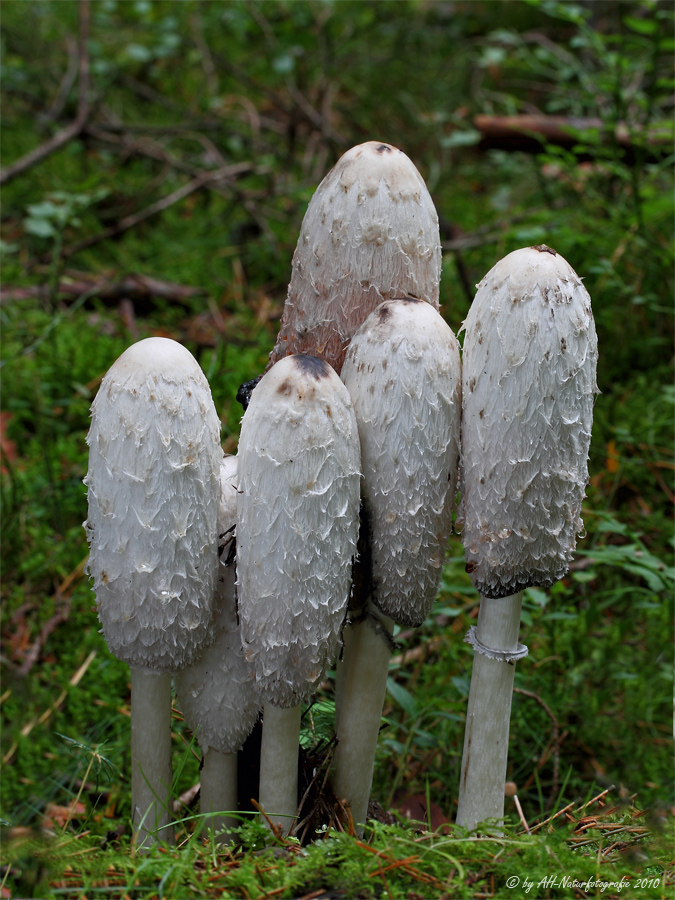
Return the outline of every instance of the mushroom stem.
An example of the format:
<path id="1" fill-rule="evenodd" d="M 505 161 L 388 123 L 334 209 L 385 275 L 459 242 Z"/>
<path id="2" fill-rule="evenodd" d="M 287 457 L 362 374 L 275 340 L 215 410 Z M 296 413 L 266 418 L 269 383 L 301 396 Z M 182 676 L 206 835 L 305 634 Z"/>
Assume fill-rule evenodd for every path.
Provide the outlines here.
<path id="1" fill-rule="evenodd" d="M 131 666 L 131 747 L 132 769 L 132 818 L 139 848 L 147 848 L 157 840 L 173 842 L 172 812 L 170 798 L 172 776 L 171 753 L 171 674 L 143 667 Z"/>
<path id="2" fill-rule="evenodd" d="M 333 789 L 338 798 L 348 803 L 357 833 L 362 836 L 372 784 L 374 762 L 385 696 L 389 663 L 391 652 L 388 639 L 393 629 L 393 621 L 378 611 L 370 602 L 365 617 L 345 628 L 343 660 L 337 664 L 336 680 L 336 723 L 337 745 L 334 758 Z"/>
<path id="3" fill-rule="evenodd" d="M 269 822 L 280 827 L 283 833 L 289 833 L 293 825 L 298 805 L 298 765 L 301 704 L 287 708 L 280 708 L 266 701 L 264 705 L 260 770 L 259 803 Z"/>
<path id="4" fill-rule="evenodd" d="M 222 844 L 231 839 L 229 831 L 238 824 L 238 819 L 231 815 L 225 815 L 226 812 L 236 812 L 238 808 L 237 783 L 237 753 L 225 753 L 209 746 L 204 753 L 200 781 L 200 810 L 206 826 L 215 833 Z"/>
<path id="5" fill-rule="evenodd" d="M 515 671 L 515 658 L 525 655 L 527 649 L 518 643 L 522 598 L 521 592 L 499 599 L 482 598 L 475 633 L 470 632 L 466 640 L 474 645 L 474 657 L 467 713 L 457 817 L 457 823 L 473 831 L 479 823 L 491 818 L 504 819 L 504 788 L 506 779 L 510 717 Z"/>

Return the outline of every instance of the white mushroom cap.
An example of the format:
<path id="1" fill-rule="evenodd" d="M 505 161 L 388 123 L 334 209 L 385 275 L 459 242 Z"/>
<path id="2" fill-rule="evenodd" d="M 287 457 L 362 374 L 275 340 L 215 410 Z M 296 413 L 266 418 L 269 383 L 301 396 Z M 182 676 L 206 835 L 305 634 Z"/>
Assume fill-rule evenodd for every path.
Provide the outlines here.
<path id="1" fill-rule="evenodd" d="M 425 620 L 435 600 L 452 519 L 457 480 L 461 408 L 461 367 L 458 341 L 439 313 L 429 305 L 416 300 L 387 300 L 373 312 L 351 341 L 341 374 L 355 405 L 362 453 L 362 496 L 369 536 L 372 561 L 373 601 L 382 612 L 400 624 L 417 626 Z"/>
<path id="2" fill-rule="evenodd" d="M 335 654 L 350 590 L 352 565 L 358 534 L 359 502 L 359 441 L 353 407 L 346 389 L 329 365 L 311 356 L 293 356 L 283 359 L 268 371 L 255 389 L 243 419 L 239 447 L 239 481 L 237 535 L 238 601 L 245 655 L 254 669 L 257 687 L 264 700 L 280 707 L 294 706 L 315 690 Z"/>
<path id="3" fill-rule="evenodd" d="M 588 480 L 588 459 L 596 385 L 597 341 L 590 298 L 579 277 L 561 255 L 543 245 L 514 251 L 495 265 L 478 286 L 477 293 L 464 325 L 461 510 L 467 567 L 475 587 L 487 598 L 505 597 L 532 585 L 549 586 L 566 574 L 575 546 L 577 534 L 582 531 L 581 506 Z"/>
<path id="4" fill-rule="evenodd" d="M 174 671 L 191 663 L 209 634 L 214 598 L 217 557 L 217 524 L 221 451 L 219 440 L 220 424 L 205 377 L 193 356 L 180 344 L 164 338 L 151 338 L 138 342 L 123 353 L 106 374 L 92 406 L 92 423 L 87 439 L 90 449 L 87 478 L 89 511 L 85 528 L 90 545 L 89 572 L 93 576 L 98 614 L 110 651 L 131 665 Z"/>
<path id="5" fill-rule="evenodd" d="M 257 720 L 261 705 L 242 651 L 240 630 L 236 611 L 235 564 L 227 565 L 228 547 L 226 543 L 219 561 L 213 629 L 215 640 L 192 666 L 177 673 L 174 680 L 179 704 L 187 724 L 192 731 L 196 731 L 199 744 L 205 752 L 210 746 L 223 753 L 234 753 L 240 749 Z M 237 491 L 237 456 L 226 456 L 220 464 L 221 492 L 218 529 L 221 542 L 231 536 L 230 530 L 236 521 Z"/>
<path id="6" fill-rule="evenodd" d="M 349 340 L 371 312 L 384 300 L 395 296 L 410 295 L 423 299 L 437 308 L 441 267 L 441 251 L 437 213 L 423 179 L 409 158 L 400 150 L 386 143 L 371 141 L 354 147 L 344 154 L 318 187 L 305 215 L 293 260 L 293 269 L 279 335 L 270 357 L 270 365 L 288 354 L 307 353 L 325 359 L 339 374 Z"/>

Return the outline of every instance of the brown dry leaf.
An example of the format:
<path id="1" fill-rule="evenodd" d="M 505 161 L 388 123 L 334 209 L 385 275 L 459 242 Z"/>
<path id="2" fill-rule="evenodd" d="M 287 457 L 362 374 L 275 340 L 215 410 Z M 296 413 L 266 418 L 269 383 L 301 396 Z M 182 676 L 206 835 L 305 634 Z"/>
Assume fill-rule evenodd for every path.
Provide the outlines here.
<path id="1" fill-rule="evenodd" d="M 437 831 L 440 827 L 451 823 L 435 800 L 430 800 L 430 808 L 427 810 L 427 797 L 422 794 L 408 794 L 394 798 L 395 806 L 405 817 L 412 821 L 421 823 L 426 827 L 430 826 L 432 832 Z"/>
<path id="2" fill-rule="evenodd" d="M 43 827 L 47 830 L 52 830 L 56 827 L 63 829 L 69 821 L 80 818 L 86 814 L 86 809 L 83 803 L 79 800 L 76 805 L 74 801 L 68 806 L 63 806 L 54 804 L 50 804 L 46 810 L 43 819 Z"/>

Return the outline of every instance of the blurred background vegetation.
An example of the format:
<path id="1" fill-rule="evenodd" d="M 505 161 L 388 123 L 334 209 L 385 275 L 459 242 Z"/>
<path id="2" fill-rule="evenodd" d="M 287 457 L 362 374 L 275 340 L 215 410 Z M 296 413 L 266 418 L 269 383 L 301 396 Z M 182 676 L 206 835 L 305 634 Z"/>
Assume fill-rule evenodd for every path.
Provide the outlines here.
<path id="1" fill-rule="evenodd" d="M 262 373 L 278 327 L 300 222 L 314 188 L 344 150 L 367 139 L 387 140 L 404 150 L 420 169 L 438 209 L 443 243 L 442 313 L 458 331 L 478 282 L 502 255 L 522 246 L 545 243 L 559 251 L 583 278 L 592 298 L 601 351 L 585 520 L 587 532 L 568 576 L 550 590 L 527 590 L 521 637 L 531 650 L 516 675 L 509 771 L 529 821 L 614 784 L 621 800 L 668 810 L 672 797 L 673 507 L 673 8 L 669 2 L 559 2 L 252 0 L 237 2 L 45 2 L 2 0 L 2 433 L 2 820 L 15 827 L 62 821 L 104 834 L 130 814 L 128 669 L 106 651 L 84 567 L 87 551 L 83 530 L 89 406 L 105 371 L 130 342 L 161 334 L 184 342 L 201 361 L 222 419 L 224 448 L 235 452 L 241 411 L 234 398 L 239 384 Z M 412 796 L 430 798 L 439 821 L 454 817 L 472 653 L 462 640 L 479 607 L 454 536 L 435 613 L 421 629 L 398 633 L 373 792 L 386 808 L 402 809 Z M 518 115 L 564 124 L 544 138 L 531 129 L 489 135 L 483 118 Z M 198 782 L 198 761 L 176 712 L 177 791 Z M 329 733 L 331 687 L 307 717 L 307 745 Z"/>

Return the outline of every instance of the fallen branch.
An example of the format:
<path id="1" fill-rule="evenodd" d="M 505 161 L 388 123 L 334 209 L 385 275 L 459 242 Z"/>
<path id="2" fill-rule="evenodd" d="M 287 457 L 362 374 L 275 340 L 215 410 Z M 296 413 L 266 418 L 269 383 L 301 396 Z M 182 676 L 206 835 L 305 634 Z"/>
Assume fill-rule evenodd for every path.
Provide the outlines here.
<path id="1" fill-rule="evenodd" d="M 532 115 L 501 116 L 479 115 L 474 118 L 474 126 L 482 134 L 481 149 L 520 150 L 526 152 L 540 152 L 546 143 L 570 148 L 583 141 L 583 132 L 597 132 L 605 139 L 611 135 L 618 145 L 625 150 L 633 153 L 638 147 L 647 146 L 655 153 L 665 154 L 671 152 L 673 136 L 671 124 L 667 122 L 654 124 L 646 128 L 629 126 L 623 122 L 613 125 L 596 118 Z"/>
<path id="2" fill-rule="evenodd" d="M 15 178 L 46 158 L 74 138 L 78 136 L 83 129 L 90 113 L 89 94 L 89 67 L 88 44 L 90 11 L 89 0 L 80 0 L 79 11 L 80 30 L 79 35 L 79 91 L 77 115 L 73 122 L 54 135 L 50 139 L 0 171 L 0 184 L 6 184 Z"/>
<path id="3" fill-rule="evenodd" d="M 125 299 L 138 300 L 157 297 L 179 303 L 183 303 L 193 297 L 205 295 L 206 291 L 202 288 L 176 284 L 140 274 L 129 274 L 116 281 L 88 278 L 83 272 L 79 278 L 64 280 L 57 286 L 56 293 L 59 298 L 76 298 L 86 293 L 108 303 L 115 303 Z M 50 289 L 46 284 L 26 287 L 4 287 L 0 293 L 0 304 L 36 298 L 45 299 L 50 295 Z"/>

